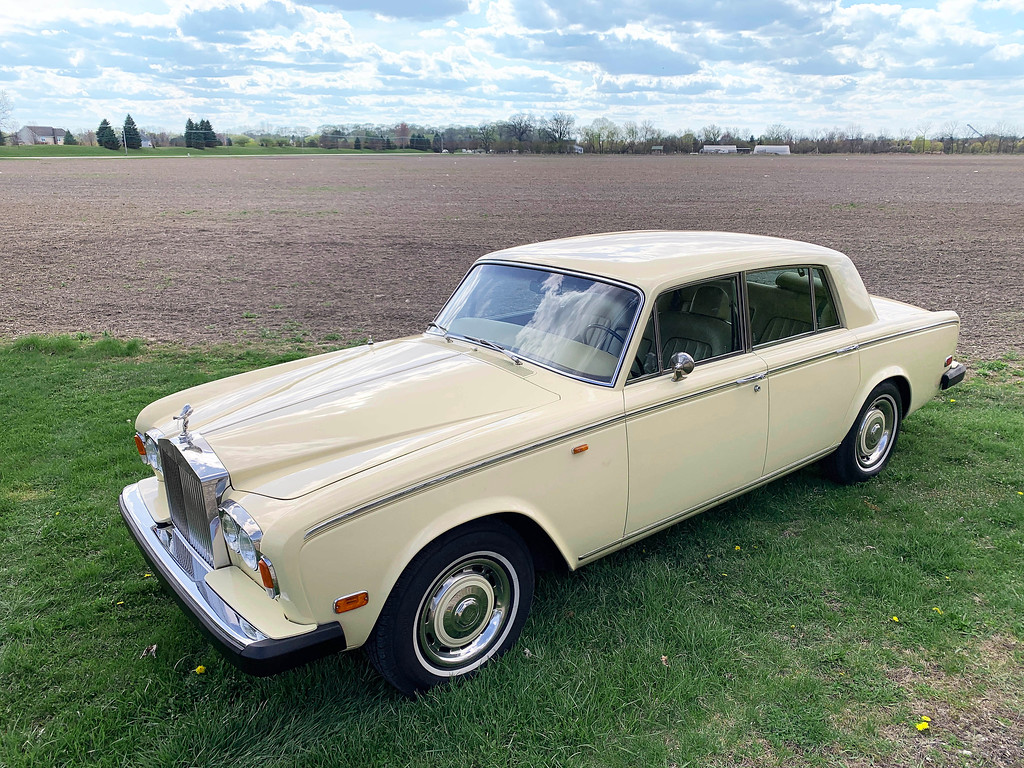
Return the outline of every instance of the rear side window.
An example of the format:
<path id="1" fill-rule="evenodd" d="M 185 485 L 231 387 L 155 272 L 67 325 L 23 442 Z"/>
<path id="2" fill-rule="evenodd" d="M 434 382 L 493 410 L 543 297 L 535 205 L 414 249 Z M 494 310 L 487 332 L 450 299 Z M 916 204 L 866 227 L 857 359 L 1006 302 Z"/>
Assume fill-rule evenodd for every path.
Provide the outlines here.
<path id="1" fill-rule="evenodd" d="M 823 269 L 809 266 L 764 270 L 747 273 L 746 278 L 753 345 L 757 347 L 779 342 L 839 326 L 838 314 Z"/>

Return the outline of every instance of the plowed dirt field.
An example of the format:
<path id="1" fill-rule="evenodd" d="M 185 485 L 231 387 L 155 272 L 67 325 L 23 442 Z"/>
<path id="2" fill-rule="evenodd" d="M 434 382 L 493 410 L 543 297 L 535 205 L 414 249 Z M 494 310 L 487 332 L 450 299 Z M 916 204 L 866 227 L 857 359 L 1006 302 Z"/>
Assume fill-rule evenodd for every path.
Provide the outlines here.
<path id="1" fill-rule="evenodd" d="M 37 332 L 90 332 L 189 343 L 267 339 L 354 340 L 371 333 L 377 340 L 418 331 L 431 319 L 474 259 L 488 251 L 532 241 L 593 232 L 644 228 L 730 230 L 795 238 L 830 246 L 851 255 L 871 291 L 931 308 L 951 308 L 962 314 L 961 356 L 974 359 L 1024 351 L 1024 157 L 872 156 L 727 157 L 657 156 L 617 157 L 466 156 L 432 155 L 26 160 L 0 161 L 0 337 Z"/>

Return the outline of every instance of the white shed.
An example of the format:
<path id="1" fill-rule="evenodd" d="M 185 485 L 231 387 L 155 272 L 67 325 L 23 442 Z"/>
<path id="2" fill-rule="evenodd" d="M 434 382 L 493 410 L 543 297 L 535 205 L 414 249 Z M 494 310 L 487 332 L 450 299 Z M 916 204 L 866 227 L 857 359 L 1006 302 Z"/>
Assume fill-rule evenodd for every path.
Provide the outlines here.
<path id="1" fill-rule="evenodd" d="M 754 154 L 791 155 L 790 148 L 788 145 L 759 145 L 754 148 Z"/>
<path id="2" fill-rule="evenodd" d="M 733 154 L 738 152 L 737 145 L 705 145 L 700 151 L 704 154 Z"/>

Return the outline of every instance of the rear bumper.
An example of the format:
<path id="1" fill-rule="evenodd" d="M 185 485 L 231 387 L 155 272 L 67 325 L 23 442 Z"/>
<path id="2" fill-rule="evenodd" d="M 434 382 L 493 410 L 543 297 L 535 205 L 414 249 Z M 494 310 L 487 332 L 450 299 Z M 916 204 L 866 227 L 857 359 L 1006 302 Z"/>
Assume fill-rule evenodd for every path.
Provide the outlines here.
<path id="1" fill-rule="evenodd" d="M 343 649 L 346 645 L 343 630 L 339 624 L 320 625 L 314 630 L 279 639 L 267 637 L 223 600 L 204 580 L 205 572 L 196 571 L 198 580 L 186 573 L 173 558 L 160 537 L 168 535 L 167 528 L 155 525 L 137 484 L 125 488 L 119 499 L 121 514 L 131 534 L 154 571 L 170 589 L 172 595 L 185 611 L 233 664 L 247 673 L 262 676 L 274 674 Z"/>
<path id="2" fill-rule="evenodd" d="M 951 367 L 942 375 L 940 383 L 940 390 L 946 390 L 958 384 L 964 379 L 966 372 L 966 367 L 962 364 L 954 362 Z"/>

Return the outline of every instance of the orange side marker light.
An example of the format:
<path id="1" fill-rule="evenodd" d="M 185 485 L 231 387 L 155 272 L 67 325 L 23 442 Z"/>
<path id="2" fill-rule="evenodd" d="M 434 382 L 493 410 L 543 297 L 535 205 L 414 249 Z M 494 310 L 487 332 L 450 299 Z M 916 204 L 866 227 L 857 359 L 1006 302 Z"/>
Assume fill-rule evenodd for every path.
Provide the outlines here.
<path id="1" fill-rule="evenodd" d="M 136 446 L 138 451 L 141 456 L 146 456 L 146 448 L 142 436 L 137 432 L 134 437 Z"/>
<path id="2" fill-rule="evenodd" d="M 339 614 L 364 606 L 368 604 L 368 594 L 365 590 L 361 592 L 355 593 L 339 598 L 334 601 L 334 613 Z"/>
<path id="3" fill-rule="evenodd" d="M 575 447 L 572 450 L 573 455 L 582 454 L 580 453 L 586 452 L 589 448 L 589 444 L 582 444 Z"/>
<path id="4" fill-rule="evenodd" d="M 258 563 L 258 569 L 263 584 L 266 589 L 271 590 L 275 588 L 274 576 L 268 563 L 265 558 L 261 558 Z"/>

